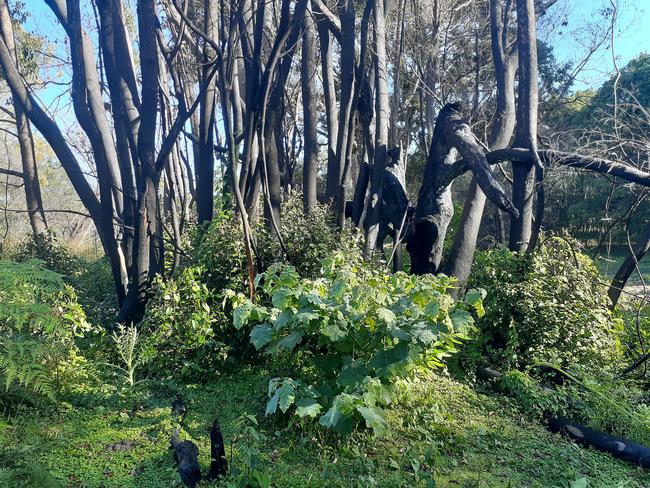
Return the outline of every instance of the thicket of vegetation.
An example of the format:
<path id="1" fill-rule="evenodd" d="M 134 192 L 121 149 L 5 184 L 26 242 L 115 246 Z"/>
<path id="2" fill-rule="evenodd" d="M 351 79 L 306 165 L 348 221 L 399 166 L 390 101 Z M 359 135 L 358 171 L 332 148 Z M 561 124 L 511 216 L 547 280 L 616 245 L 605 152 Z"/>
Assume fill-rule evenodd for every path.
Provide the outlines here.
<path id="1" fill-rule="evenodd" d="M 604 0 L 587 24 L 576 19 L 585 2 L 563 0 L 237 0 L 47 0 L 40 5 L 0 0 L 0 153 L 7 162 L 0 175 L 0 487 L 125 487 L 198 486 L 238 487 L 468 487 L 609 488 L 650 486 L 650 307 L 646 285 L 649 250 L 650 55 L 642 53 L 623 66 L 615 52 L 624 18 L 633 17 L 630 6 Z M 610 79 L 582 90 L 575 88 L 587 68 L 606 58 L 612 65 Z M 569 44 L 563 30 L 581 40 Z"/>

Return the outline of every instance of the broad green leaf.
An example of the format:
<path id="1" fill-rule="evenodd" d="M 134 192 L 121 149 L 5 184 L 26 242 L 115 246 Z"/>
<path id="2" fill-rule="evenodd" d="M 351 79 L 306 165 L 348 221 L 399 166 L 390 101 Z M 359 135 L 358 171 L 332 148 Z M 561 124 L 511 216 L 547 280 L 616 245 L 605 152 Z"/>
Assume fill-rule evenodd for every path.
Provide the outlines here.
<path id="1" fill-rule="evenodd" d="M 291 350 L 298 344 L 302 341 L 303 337 L 303 331 L 294 331 L 287 336 L 280 340 L 276 345 L 276 349 L 280 350 L 281 349 Z"/>
<path id="2" fill-rule="evenodd" d="M 474 322 L 474 320 L 470 313 L 464 310 L 455 310 L 451 315 L 451 320 L 453 325 L 454 331 L 459 332 L 463 332 L 467 330 Z"/>
<path id="3" fill-rule="evenodd" d="M 339 376 L 339 380 L 338 381 L 341 386 L 351 386 L 360 383 L 365 376 L 369 374 L 369 370 L 363 364 L 356 362 L 349 355 L 343 359 L 343 367 Z"/>
<path id="4" fill-rule="evenodd" d="M 389 309 L 381 307 L 377 309 L 377 315 L 378 319 L 389 325 L 393 324 L 396 321 L 396 317 L 394 313 Z"/>
<path id="5" fill-rule="evenodd" d="M 295 388 L 292 381 L 290 379 L 286 379 L 283 384 L 276 392 L 279 393 L 279 407 L 284 414 L 295 401 Z"/>
<path id="6" fill-rule="evenodd" d="M 272 337 L 272 327 L 268 324 L 259 324 L 253 328 L 250 334 L 250 341 L 254 346 L 258 350 L 270 342 Z"/>
<path id="7" fill-rule="evenodd" d="M 387 429 L 386 425 L 386 421 L 384 417 L 381 409 L 377 407 L 369 407 L 360 405 L 356 407 L 357 411 L 361 414 L 365 421 L 367 427 L 372 429 L 376 435 L 381 435 L 385 434 Z"/>
<path id="8" fill-rule="evenodd" d="M 289 310 L 283 310 L 274 322 L 274 329 L 279 330 L 286 326 L 289 322 L 293 316 L 293 311 Z"/>
<path id="9" fill-rule="evenodd" d="M 485 290 L 479 289 L 471 289 L 467 291 L 465 298 L 465 302 L 476 310 L 477 316 L 481 317 L 486 314 L 483 305 L 483 299 L 485 298 L 486 294 Z"/>
<path id="10" fill-rule="evenodd" d="M 319 424 L 325 427 L 331 428 L 335 426 L 341 418 L 341 413 L 338 405 L 335 401 L 330 408 L 325 414 L 321 416 L 319 420 Z"/>
<path id="11" fill-rule="evenodd" d="M 334 321 L 328 321 L 321 329 L 321 333 L 332 341 L 335 342 L 343 338 L 347 335 L 347 331 L 340 328 L 338 323 Z"/>
<path id="12" fill-rule="evenodd" d="M 314 399 L 307 399 L 303 398 L 296 402 L 296 414 L 302 418 L 307 417 L 314 418 L 318 416 L 322 410 L 322 406 Z"/>
<path id="13" fill-rule="evenodd" d="M 251 302 L 245 302 L 233 311 L 233 323 L 234 327 L 238 330 L 242 328 L 246 324 L 251 312 L 253 305 Z"/>
<path id="14" fill-rule="evenodd" d="M 265 414 L 266 416 L 274 414 L 277 410 L 278 405 L 280 396 L 279 389 L 278 387 L 273 395 L 269 401 L 267 402 Z"/>
<path id="15" fill-rule="evenodd" d="M 365 386 L 366 390 L 363 397 L 366 404 L 370 406 L 374 406 L 377 404 L 388 406 L 392 401 L 393 389 L 390 385 L 382 384 L 378 378 L 371 378 Z"/>
<path id="16" fill-rule="evenodd" d="M 389 330 L 390 335 L 394 338 L 405 342 L 409 342 L 413 339 L 412 338 L 410 334 L 399 327 L 395 326 L 391 326 Z"/>
<path id="17" fill-rule="evenodd" d="M 279 288 L 273 292 L 272 296 L 272 300 L 273 306 L 280 309 L 284 309 L 288 306 L 289 302 L 289 298 L 292 293 L 290 289 L 286 288 Z"/>

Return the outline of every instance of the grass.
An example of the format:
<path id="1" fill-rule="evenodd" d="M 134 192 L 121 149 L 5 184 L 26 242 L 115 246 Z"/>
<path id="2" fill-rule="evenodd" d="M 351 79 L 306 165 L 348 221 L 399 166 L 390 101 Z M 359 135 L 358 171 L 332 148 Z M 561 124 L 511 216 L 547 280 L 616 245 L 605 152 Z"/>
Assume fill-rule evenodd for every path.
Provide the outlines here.
<path id="1" fill-rule="evenodd" d="M 143 383 L 138 392 L 119 396 L 112 392 L 80 394 L 54 412 L 23 414 L 7 424 L 0 423 L 0 487 L 108 487 L 130 488 L 170 487 L 181 486 L 167 443 L 174 425 L 169 406 L 177 391 L 185 397 L 189 412 L 181 436 L 192 439 L 200 448 L 200 461 L 205 473 L 209 464 L 208 428 L 214 417 L 220 418 L 229 456 L 232 437 L 241 433 L 237 423 L 242 414 L 255 415 L 261 423 L 256 430 L 263 438 L 249 443 L 248 451 L 240 441 L 232 453 L 234 467 L 241 469 L 245 466 L 243 459 L 252 448 L 259 450 L 260 466 L 275 487 L 399 487 L 434 486 L 475 488 L 519 487 L 542 488 L 582 486 L 597 487 L 650 487 L 650 474 L 604 454 L 579 447 L 548 431 L 539 423 L 526 418 L 508 398 L 468 387 L 442 374 L 431 374 L 424 379 L 403 385 L 398 403 L 390 410 L 390 435 L 378 439 L 364 431 L 343 439 L 314 426 L 264 418 L 264 397 L 269 377 L 265 371 L 248 369 L 235 376 L 218 378 L 206 384 Z M 225 482 L 200 486 L 236 486 Z"/>

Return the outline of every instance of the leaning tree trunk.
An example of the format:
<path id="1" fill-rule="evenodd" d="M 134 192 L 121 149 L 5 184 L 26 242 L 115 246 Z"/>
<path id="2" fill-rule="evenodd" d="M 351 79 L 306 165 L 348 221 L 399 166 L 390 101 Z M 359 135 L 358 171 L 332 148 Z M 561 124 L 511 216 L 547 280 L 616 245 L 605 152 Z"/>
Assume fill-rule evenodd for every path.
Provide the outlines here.
<path id="1" fill-rule="evenodd" d="M 13 99 L 17 133 L 21 156 L 22 168 L 22 174 L 28 215 L 34 236 L 46 232 L 48 228 L 43 206 L 35 154 L 33 136 L 30 123 L 19 101 Z M 19 66 L 19 62 L 14 39 L 13 27 L 8 7 L 5 2 L 0 2 L 0 26 L 9 51 L 16 66 Z"/>
<path id="2" fill-rule="evenodd" d="M 608 291 L 608 295 L 611 301 L 611 309 L 613 310 L 617 304 L 623 289 L 631 275 L 638 269 L 638 263 L 650 250 L 650 224 L 639 239 L 638 243 L 630 250 L 626 258 L 619 268 L 611 283 Z"/>

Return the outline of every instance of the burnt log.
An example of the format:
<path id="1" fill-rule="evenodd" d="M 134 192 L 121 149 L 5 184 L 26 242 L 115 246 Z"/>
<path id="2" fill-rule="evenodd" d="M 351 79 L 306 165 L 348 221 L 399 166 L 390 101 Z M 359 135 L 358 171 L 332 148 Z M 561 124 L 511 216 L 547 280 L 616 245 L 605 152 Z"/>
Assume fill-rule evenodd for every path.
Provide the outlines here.
<path id="1" fill-rule="evenodd" d="M 225 451 L 225 447 L 222 434 L 220 429 L 220 425 L 217 419 L 215 419 L 210 433 L 211 449 L 211 463 L 209 472 L 206 479 L 219 479 L 227 474 L 227 461 Z"/>
<path id="2" fill-rule="evenodd" d="M 634 463 L 645 469 L 650 469 L 650 448 L 623 438 L 612 436 L 575 423 L 568 419 L 560 416 L 560 417 L 548 417 L 548 427 L 552 432 L 562 434 L 574 441 L 580 444 L 595 448 L 600 451 L 605 452 L 619 459 Z"/>
<path id="3" fill-rule="evenodd" d="M 201 473 L 198 461 L 199 449 L 192 441 L 186 440 L 181 440 L 178 430 L 175 430 L 170 441 L 171 447 L 173 450 L 173 457 L 177 464 L 177 468 L 180 475 L 181 479 L 185 485 L 191 488 L 195 487 L 201 481 Z"/>

